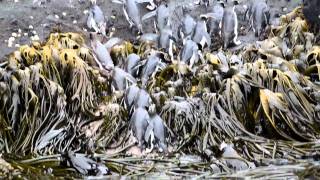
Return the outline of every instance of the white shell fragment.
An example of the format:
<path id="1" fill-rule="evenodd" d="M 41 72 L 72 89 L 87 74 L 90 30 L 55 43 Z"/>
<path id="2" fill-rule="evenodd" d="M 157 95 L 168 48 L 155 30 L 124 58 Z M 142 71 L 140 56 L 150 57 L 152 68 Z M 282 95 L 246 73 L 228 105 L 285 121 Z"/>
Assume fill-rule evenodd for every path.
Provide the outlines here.
<path id="1" fill-rule="evenodd" d="M 14 43 L 15 39 L 14 37 L 10 37 L 8 40 L 8 47 L 12 47 L 13 45 L 13 41 Z"/>

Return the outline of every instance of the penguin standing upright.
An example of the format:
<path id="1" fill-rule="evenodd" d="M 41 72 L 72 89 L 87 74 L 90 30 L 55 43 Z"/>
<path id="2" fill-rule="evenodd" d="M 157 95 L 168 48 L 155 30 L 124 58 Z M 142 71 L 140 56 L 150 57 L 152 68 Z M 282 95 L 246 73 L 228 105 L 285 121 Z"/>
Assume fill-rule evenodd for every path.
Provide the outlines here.
<path id="1" fill-rule="evenodd" d="M 237 39 L 238 37 L 238 19 L 237 15 L 235 11 L 235 6 L 238 5 L 238 1 L 234 1 L 234 2 L 233 6 L 231 6 L 225 7 L 223 16 L 222 21 L 221 30 L 221 34 L 223 42 L 223 48 L 225 49 L 229 47 L 231 45 L 239 45 L 242 43 Z"/>
<path id="2" fill-rule="evenodd" d="M 211 45 L 211 38 L 208 32 L 206 21 L 209 18 L 204 15 L 202 15 L 198 21 L 195 27 L 194 34 L 192 38 L 194 42 L 195 42 L 201 45 L 201 46 L 203 50 L 205 46 L 210 47 Z"/>
<path id="3" fill-rule="evenodd" d="M 104 68 L 110 70 L 114 68 L 114 64 L 110 54 L 106 47 L 99 41 L 98 36 L 96 33 L 90 33 L 91 46 L 95 55 L 96 55 L 97 59 L 97 63 Z"/>
<path id="4" fill-rule="evenodd" d="M 140 13 L 142 11 L 139 6 L 140 3 L 150 2 L 150 0 L 112 0 L 113 3 L 122 4 L 123 6 L 123 12 L 125 16 L 125 17 L 129 24 L 131 29 L 134 31 L 134 28 L 136 28 L 138 32 L 138 34 L 142 34 L 143 32 L 142 21 L 142 17 Z"/>
<path id="5" fill-rule="evenodd" d="M 183 8 L 183 12 L 184 16 L 182 20 L 182 23 L 179 28 L 179 35 L 181 39 L 185 42 L 187 39 L 191 39 L 193 35 L 194 31 L 195 28 L 197 23 L 196 22 L 192 16 L 188 13 L 186 11 L 188 10 L 184 9 Z"/>
<path id="6" fill-rule="evenodd" d="M 270 9 L 265 0 L 259 0 L 254 2 L 253 2 L 250 8 L 249 13 L 249 19 L 251 26 L 252 27 L 256 37 L 260 37 L 262 33 L 264 33 L 267 27 L 270 23 Z"/>
<path id="7" fill-rule="evenodd" d="M 90 0 L 90 5 L 89 14 L 87 20 L 87 24 L 88 28 L 96 30 L 94 31 L 100 33 L 106 36 L 106 31 L 107 27 L 106 20 L 102 10 L 101 9 L 96 3 L 96 0 Z"/>
<path id="8" fill-rule="evenodd" d="M 132 126 L 133 134 L 137 139 L 138 141 L 138 145 L 142 152 L 145 146 L 145 133 L 149 123 L 148 123 L 150 118 L 148 113 L 145 108 L 140 107 L 136 109 L 135 110 L 130 120 L 131 126 Z"/>

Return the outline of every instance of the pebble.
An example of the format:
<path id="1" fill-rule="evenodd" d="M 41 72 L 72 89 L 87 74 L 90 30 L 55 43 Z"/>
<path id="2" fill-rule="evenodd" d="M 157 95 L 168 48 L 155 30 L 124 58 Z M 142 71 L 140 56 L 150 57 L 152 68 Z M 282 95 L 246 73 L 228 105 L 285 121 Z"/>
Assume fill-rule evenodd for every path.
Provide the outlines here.
<path id="1" fill-rule="evenodd" d="M 39 41 L 40 39 L 38 35 L 33 35 L 35 36 L 31 36 L 30 39 L 33 41 Z"/>
<path id="2" fill-rule="evenodd" d="M 8 41 L 8 47 L 12 47 L 13 45 L 13 43 L 15 39 L 14 37 L 10 37 Z"/>
<path id="3" fill-rule="evenodd" d="M 11 37 L 7 40 L 9 41 L 13 41 L 11 42 L 15 41 L 15 37 Z"/>
<path id="4" fill-rule="evenodd" d="M 59 19 L 59 16 L 57 15 L 54 16 L 56 17 L 54 18 Z"/>
<path id="5" fill-rule="evenodd" d="M 30 16 L 30 19 L 34 19 L 34 17 L 32 16 Z"/>
<path id="6" fill-rule="evenodd" d="M 84 10 L 83 12 L 84 14 L 88 14 L 89 11 L 88 10 Z"/>
<path id="7" fill-rule="evenodd" d="M 20 47 L 20 44 L 15 44 L 15 47 L 18 47 L 16 48 Z"/>
<path id="8" fill-rule="evenodd" d="M 12 37 L 17 37 L 17 33 L 13 32 L 15 33 L 12 33 Z"/>
<path id="9" fill-rule="evenodd" d="M 28 33 L 25 33 L 22 35 L 27 36 L 28 36 Z"/>
<path id="10" fill-rule="evenodd" d="M 11 21 L 10 24 L 15 26 L 18 25 L 18 20 L 15 19 Z"/>
<path id="11" fill-rule="evenodd" d="M 43 24 L 41 24 L 41 26 L 47 28 L 45 27 L 49 27 L 49 25 L 45 23 Z"/>
<path id="12" fill-rule="evenodd" d="M 20 29 L 18 29 L 18 33 L 22 33 L 22 30 Z"/>
<path id="13" fill-rule="evenodd" d="M 29 29 L 33 29 L 33 26 L 31 25 L 29 25 Z"/>
<path id="14" fill-rule="evenodd" d="M 75 20 L 74 19 L 73 24 L 77 24 L 77 21 Z"/>
<path id="15" fill-rule="evenodd" d="M 31 32 L 34 34 L 35 36 L 37 33 L 35 30 Z"/>
<path id="16" fill-rule="evenodd" d="M 62 12 L 62 15 L 65 16 L 68 14 L 66 12 Z"/>

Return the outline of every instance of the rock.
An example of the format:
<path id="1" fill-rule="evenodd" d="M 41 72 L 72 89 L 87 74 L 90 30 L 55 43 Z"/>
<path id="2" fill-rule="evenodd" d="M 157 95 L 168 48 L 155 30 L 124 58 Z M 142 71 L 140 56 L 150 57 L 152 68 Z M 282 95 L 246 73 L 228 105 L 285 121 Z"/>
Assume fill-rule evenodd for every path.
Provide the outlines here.
<path id="1" fill-rule="evenodd" d="M 10 164 L 3 159 L 2 158 L 1 156 L 0 158 L 0 174 L 7 174 L 15 169 L 11 166 L 11 164 Z"/>
<path id="2" fill-rule="evenodd" d="M 320 10 L 319 12 L 320 6 L 320 1 L 316 0 L 304 0 L 303 5 L 303 11 L 304 15 L 308 22 L 311 26 L 311 27 L 316 28 L 315 30 L 320 28 Z"/>
<path id="3" fill-rule="evenodd" d="M 18 20 L 17 19 L 13 19 L 10 23 L 11 25 L 16 26 L 18 25 Z"/>

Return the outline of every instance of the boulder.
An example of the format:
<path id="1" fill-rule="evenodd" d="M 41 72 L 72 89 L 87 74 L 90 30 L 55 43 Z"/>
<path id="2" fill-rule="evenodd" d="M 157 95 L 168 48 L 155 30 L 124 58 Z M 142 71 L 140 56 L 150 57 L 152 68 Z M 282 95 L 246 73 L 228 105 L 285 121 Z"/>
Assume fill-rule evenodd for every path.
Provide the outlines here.
<path id="1" fill-rule="evenodd" d="M 310 25 L 313 30 L 319 30 L 320 26 L 320 1 L 318 0 L 303 0 L 303 13 L 306 19 Z"/>

